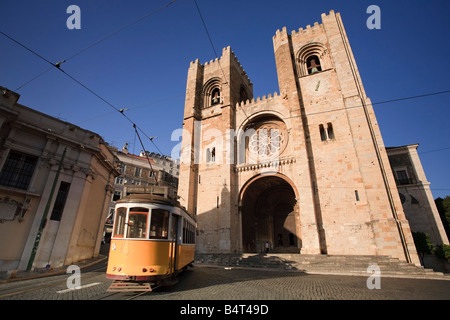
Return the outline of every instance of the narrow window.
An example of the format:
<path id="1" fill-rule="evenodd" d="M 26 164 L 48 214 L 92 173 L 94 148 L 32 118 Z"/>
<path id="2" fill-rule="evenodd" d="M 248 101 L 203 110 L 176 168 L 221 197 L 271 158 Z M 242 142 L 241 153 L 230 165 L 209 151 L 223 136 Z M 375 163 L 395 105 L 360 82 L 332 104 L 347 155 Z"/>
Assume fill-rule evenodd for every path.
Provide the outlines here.
<path id="1" fill-rule="evenodd" d="M 135 177 L 141 177 L 141 168 L 135 168 Z"/>
<path id="2" fill-rule="evenodd" d="M 308 74 L 313 74 L 322 71 L 319 58 L 315 55 L 311 55 L 313 56 L 308 57 L 306 61 L 307 66 Z"/>
<path id="3" fill-rule="evenodd" d="M 323 125 L 321 125 L 323 124 L 319 125 L 321 140 L 323 141 L 327 140 L 327 135 Z"/>
<path id="4" fill-rule="evenodd" d="M 61 221 L 62 214 L 64 209 L 68 194 L 69 193 L 70 183 L 62 181 L 59 188 L 53 208 L 51 215 L 50 220 Z"/>
<path id="5" fill-rule="evenodd" d="M 124 236 L 125 225 L 126 215 L 126 208 L 118 208 L 116 214 L 114 218 L 114 237 L 123 238 Z"/>
<path id="6" fill-rule="evenodd" d="M 37 162 L 38 158 L 36 157 L 25 154 L 11 150 L 0 173 L 0 184 L 8 187 L 19 188 L 17 189 L 27 190 L 35 169 Z"/>
<path id="7" fill-rule="evenodd" d="M 327 123 L 327 129 L 328 139 L 334 139 L 334 134 L 333 127 L 331 123 Z"/>
<path id="8" fill-rule="evenodd" d="M 360 201 L 359 195 L 357 190 L 355 190 L 355 195 L 356 201 Z"/>

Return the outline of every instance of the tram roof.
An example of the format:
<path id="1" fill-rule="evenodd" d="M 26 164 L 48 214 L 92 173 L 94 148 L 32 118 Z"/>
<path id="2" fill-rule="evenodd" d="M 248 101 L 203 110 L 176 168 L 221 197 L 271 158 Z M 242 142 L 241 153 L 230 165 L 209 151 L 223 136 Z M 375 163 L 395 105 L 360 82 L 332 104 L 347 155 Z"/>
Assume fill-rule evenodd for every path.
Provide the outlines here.
<path id="1" fill-rule="evenodd" d="M 146 193 L 143 193 L 139 194 L 131 194 L 126 196 L 121 199 L 116 201 L 116 203 L 130 203 L 134 202 L 139 203 L 152 203 L 163 204 L 180 207 L 181 208 L 179 202 L 173 199 L 159 195 L 152 194 Z"/>

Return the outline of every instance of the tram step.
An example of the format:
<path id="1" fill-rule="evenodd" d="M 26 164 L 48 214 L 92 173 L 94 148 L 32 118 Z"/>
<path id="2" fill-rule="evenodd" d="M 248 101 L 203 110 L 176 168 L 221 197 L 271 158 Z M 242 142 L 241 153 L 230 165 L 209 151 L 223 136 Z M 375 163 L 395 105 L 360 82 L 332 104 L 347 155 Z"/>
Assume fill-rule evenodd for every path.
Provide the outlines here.
<path id="1" fill-rule="evenodd" d="M 119 281 L 115 280 L 110 286 L 107 290 L 107 292 L 117 292 L 138 291 L 152 291 L 152 289 L 150 285 L 150 283 L 145 283 L 126 281 Z"/>

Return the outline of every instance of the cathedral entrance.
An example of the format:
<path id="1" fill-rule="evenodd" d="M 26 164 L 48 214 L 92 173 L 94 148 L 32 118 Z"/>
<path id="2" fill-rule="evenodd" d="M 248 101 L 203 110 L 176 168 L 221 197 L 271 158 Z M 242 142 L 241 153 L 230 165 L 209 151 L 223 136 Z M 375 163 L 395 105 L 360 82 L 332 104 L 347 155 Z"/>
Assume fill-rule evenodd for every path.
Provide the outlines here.
<path id="1" fill-rule="evenodd" d="M 257 253 L 265 252 L 267 242 L 270 252 L 294 252 L 298 253 L 301 246 L 301 239 L 299 235 L 299 217 L 295 197 L 295 193 L 289 182 L 278 176 L 263 176 L 253 181 L 242 190 L 241 200 L 242 226 L 242 252 Z"/>

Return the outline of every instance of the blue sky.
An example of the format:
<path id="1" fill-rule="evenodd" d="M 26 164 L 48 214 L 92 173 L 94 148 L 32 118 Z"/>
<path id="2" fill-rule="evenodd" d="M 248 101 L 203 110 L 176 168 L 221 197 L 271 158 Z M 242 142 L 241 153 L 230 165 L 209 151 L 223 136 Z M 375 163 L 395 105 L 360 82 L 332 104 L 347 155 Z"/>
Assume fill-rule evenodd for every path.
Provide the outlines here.
<path id="1" fill-rule="evenodd" d="M 421 160 L 435 197 L 450 195 L 450 172 L 449 167 L 450 145 L 449 121 L 450 117 L 450 93 L 382 104 L 378 102 L 450 90 L 450 43 L 449 39 L 450 21 L 447 16 L 450 9 L 450 2 L 446 0 L 418 1 L 295 1 L 291 0 L 263 1 L 235 1 L 197 0 L 217 52 L 220 56 L 223 47 L 230 45 L 253 83 L 255 97 L 279 92 L 273 51 L 272 36 L 285 25 L 289 32 L 321 21 L 321 13 L 333 10 L 341 14 L 367 95 L 371 98 L 386 147 L 418 143 Z M 182 126 L 186 80 L 189 63 L 197 58 L 203 63 L 216 58 L 193 0 L 179 0 L 156 12 L 170 1 L 79 0 L 17 1 L 0 0 L 0 30 L 14 38 L 54 63 L 69 58 L 61 68 L 118 108 L 128 108 L 127 115 L 150 136 L 157 136 L 156 143 L 144 142 L 147 150 L 169 154 L 179 141 L 171 141 L 171 133 Z M 128 141 L 130 150 L 138 153 L 141 149 L 130 122 L 98 98 L 54 68 L 25 85 L 30 80 L 49 68 L 47 63 L 0 34 L 0 85 L 22 94 L 19 103 L 98 133 L 110 144 L 119 148 Z M 81 8 L 81 30 L 70 30 L 66 27 L 67 7 L 74 4 Z M 366 27 L 367 7 L 374 4 L 381 8 L 381 29 L 370 30 Z M 75 53 L 152 12 L 148 17 L 73 57 Z"/>

